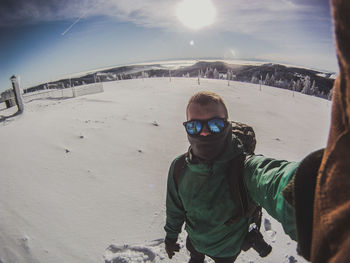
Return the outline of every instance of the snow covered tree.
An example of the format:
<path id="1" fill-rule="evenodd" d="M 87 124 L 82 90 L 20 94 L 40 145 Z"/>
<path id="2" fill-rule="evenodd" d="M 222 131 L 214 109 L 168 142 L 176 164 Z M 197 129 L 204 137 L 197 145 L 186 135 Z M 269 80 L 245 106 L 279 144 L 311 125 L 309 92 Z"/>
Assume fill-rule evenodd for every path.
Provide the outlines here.
<path id="1" fill-rule="evenodd" d="M 328 100 L 332 100 L 333 92 L 333 88 L 329 91 L 328 96 Z"/>
<path id="2" fill-rule="evenodd" d="M 231 74 L 230 70 L 227 70 L 227 76 L 226 74 L 227 80 L 229 80 L 231 79 Z"/>
<path id="3" fill-rule="evenodd" d="M 227 70 L 226 78 L 228 82 L 228 87 L 230 85 L 231 73 L 231 71 L 229 70 Z"/>
<path id="4" fill-rule="evenodd" d="M 209 68 L 207 67 L 205 72 L 204 77 L 207 78 L 209 77 Z"/>
<path id="5" fill-rule="evenodd" d="M 273 74 L 270 79 L 269 84 L 270 86 L 274 86 L 275 84 L 275 77 Z"/>
<path id="6" fill-rule="evenodd" d="M 316 86 L 315 85 L 315 81 L 314 79 L 311 87 L 311 89 L 313 89 L 314 90 Z"/>
<path id="7" fill-rule="evenodd" d="M 284 84 L 282 80 L 281 79 L 276 81 L 275 82 L 275 86 L 281 88 L 283 88 L 283 84 Z"/>
<path id="8" fill-rule="evenodd" d="M 251 83 L 258 84 L 259 83 L 259 79 L 255 76 L 253 75 L 251 79 Z"/>
<path id="9" fill-rule="evenodd" d="M 219 79 L 220 77 L 219 73 L 215 67 L 213 74 L 214 79 Z"/>
<path id="10" fill-rule="evenodd" d="M 283 80 L 281 79 L 275 82 L 275 84 L 276 86 L 284 89 L 289 89 L 290 85 L 290 84 L 287 79 L 286 81 L 285 79 Z"/>
<path id="11" fill-rule="evenodd" d="M 315 80 L 314 80 L 310 89 L 310 94 L 313 95 L 319 95 L 317 94 L 318 92 L 318 87 L 316 87 Z"/>
<path id="12" fill-rule="evenodd" d="M 299 79 L 295 82 L 295 86 L 294 90 L 298 92 L 300 92 L 302 88 L 300 79 Z"/>
<path id="13" fill-rule="evenodd" d="M 212 68 L 209 68 L 209 69 L 206 76 L 208 78 L 214 78 L 214 74 L 212 73 L 214 73 Z"/>
<path id="14" fill-rule="evenodd" d="M 310 95 L 311 93 L 311 81 L 309 76 L 306 76 L 303 82 L 303 87 L 302 92 L 303 94 L 307 94 Z"/>
<path id="15" fill-rule="evenodd" d="M 269 85 L 270 81 L 269 73 L 267 73 L 264 81 L 264 85 Z"/>

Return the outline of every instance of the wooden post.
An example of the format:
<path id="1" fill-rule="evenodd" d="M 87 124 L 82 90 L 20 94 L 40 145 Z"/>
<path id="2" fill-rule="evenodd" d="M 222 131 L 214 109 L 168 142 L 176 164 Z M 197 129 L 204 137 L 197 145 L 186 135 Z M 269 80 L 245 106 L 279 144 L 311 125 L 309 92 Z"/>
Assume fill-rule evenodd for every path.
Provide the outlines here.
<path id="1" fill-rule="evenodd" d="M 228 86 L 230 86 L 230 81 L 231 75 L 229 71 L 230 70 L 227 70 L 227 74 Z"/>
<path id="2" fill-rule="evenodd" d="M 18 77 L 15 75 L 13 75 L 10 79 L 10 80 L 12 83 L 14 93 L 15 97 L 15 100 L 18 108 L 18 112 L 21 113 L 23 112 L 24 108 L 21 95 L 20 92 Z"/>
<path id="3" fill-rule="evenodd" d="M 260 84 L 260 92 L 262 89 L 261 90 L 262 80 L 262 75 L 260 75 L 260 82 L 259 80 Z"/>
<path id="4" fill-rule="evenodd" d="M 200 85 L 200 71 L 199 69 L 198 76 L 198 85 Z"/>

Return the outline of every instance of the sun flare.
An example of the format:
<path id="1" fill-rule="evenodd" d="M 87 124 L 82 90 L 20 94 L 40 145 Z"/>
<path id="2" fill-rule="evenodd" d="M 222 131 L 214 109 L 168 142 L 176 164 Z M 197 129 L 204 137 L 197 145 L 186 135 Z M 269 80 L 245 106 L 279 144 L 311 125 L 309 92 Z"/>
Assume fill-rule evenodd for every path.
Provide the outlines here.
<path id="1" fill-rule="evenodd" d="M 210 25 L 214 22 L 216 14 L 216 10 L 214 6 L 210 0 L 184 0 L 177 6 L 176 13 L 177 17 L 185 26 L 195 30 L 197 30 Z"/>

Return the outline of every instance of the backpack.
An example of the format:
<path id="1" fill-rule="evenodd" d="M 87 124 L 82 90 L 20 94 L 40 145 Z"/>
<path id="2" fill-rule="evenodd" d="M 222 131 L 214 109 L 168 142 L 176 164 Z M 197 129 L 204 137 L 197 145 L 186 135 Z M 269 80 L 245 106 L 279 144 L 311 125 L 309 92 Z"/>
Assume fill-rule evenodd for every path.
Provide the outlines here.
<path id="1" fill-rule="evenodd" d="M 238 213 L 228 220 L 225 224 L 228 225 L 237 222 L 244 217 L 250 220 L 251 223 L 255 223 L 257 229 L 260 229 L 262 216 L 262 208 L 253 202 L 249 196 L 244 180 L 244 162 L 246 157 L 254 154 L 256 143 L 255 133 L 252 127 L 242 123 L 231 121 L 233 134 L 242 142 L 244 153 L 231 160 L 228 176 L 229 176 L 230 191 L 232 199 L 238 208 Z M 183 153 L 177 160 L 174 165 L 174 170 L 173 174 L 176 188 L 177 190 L 179 179 L 186 167 L 186 158 L 189 153 Z"/>

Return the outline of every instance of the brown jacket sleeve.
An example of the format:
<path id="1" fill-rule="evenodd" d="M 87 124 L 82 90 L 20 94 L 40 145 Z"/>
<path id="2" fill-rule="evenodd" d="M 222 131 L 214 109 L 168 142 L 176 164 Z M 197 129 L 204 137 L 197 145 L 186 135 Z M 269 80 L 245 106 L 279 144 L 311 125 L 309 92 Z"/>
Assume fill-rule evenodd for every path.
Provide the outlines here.
<path id="1" fill-rule="evenodd" d="M 330 131 L 327 146 L 325 150 L 320 168 L 317 176 L 314 205 L 313 228 L 311 250 L 311 262 L 328 262 L 341 263 L 350 262 L 350 0 L 331 0 L 334 24 L 337 53 L 339 64 L 339 74 L 334 84 L 333 93 L 331 123 Z"/>

